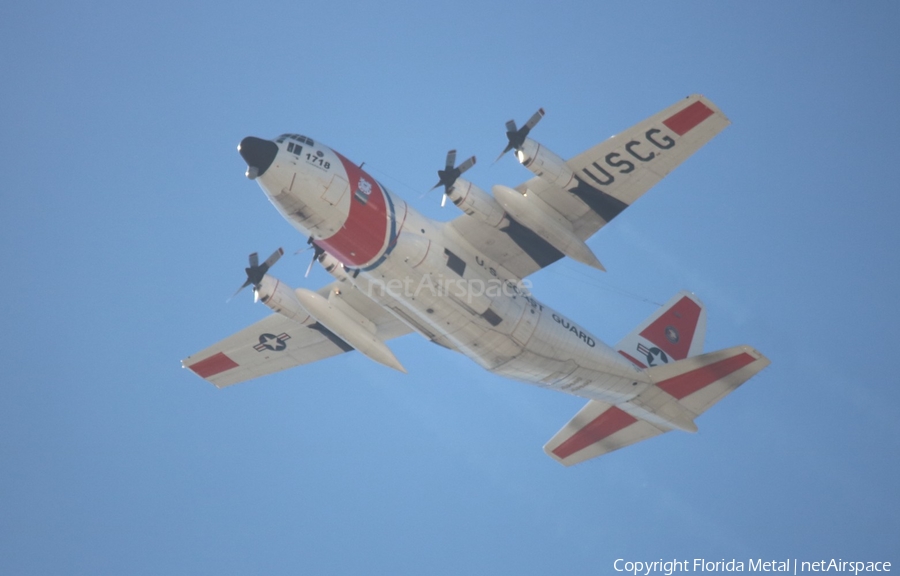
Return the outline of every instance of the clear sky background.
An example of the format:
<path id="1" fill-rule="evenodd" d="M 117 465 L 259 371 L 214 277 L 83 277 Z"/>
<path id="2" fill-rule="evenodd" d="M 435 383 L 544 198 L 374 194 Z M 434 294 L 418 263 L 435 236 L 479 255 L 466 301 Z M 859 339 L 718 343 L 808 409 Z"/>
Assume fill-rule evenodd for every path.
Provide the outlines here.
<path id="1" fill-rule="evenodd" d="M 898 230 L 900 162 L 900 6 L 895 2 L 503 2 L 407 3 L 287 2 L 34 2 L 0 5 L 0 155 L 4 160 L 0 213 L 0 362 L 0 574 L 605 574 L 616 560 L 766 558 L 900 560 L 900 431 Z M 533 137 L 568 158 L 697 91 L 711 98 L 733 121 L 730 127 L 589 241 L 608 273 L 564 260 L 533 276 L 535 295 L 613 344 L 681 288 L 693 291 L 708 305 L 707 350 L 748 343 L 772 358 L 771 366 L 699 419 L 698 434 L 671 433 L 573 468 L 563 468 L 540 448 L 581 406 L 584 400 L 494 377 L 465 358 L 410 335 L 390 344 L 410 373 L 403 376 L 353 353 L 220 391 L 181 367 L 178 361 L 267 315 L 248 293 L 224 303 L 243 280 L 248 253 L 301 249 L 305 241 L 274 211 L 257 185 L 247 180 L 236 146 L 243 136 L 302 132 L 342 152 L 427 215 L 448 221 L 459 213 L 452 205 L 440 210 L 438 192 L 422 199 L 450 147 L 481 160 L 466 176 L 482 187 L 517 184 L 532 176 L 510 156 L 490 165 L 505 144 L 504 121 L 523 122 L 541 105 L 548 112 Z M 320 269 L 304 280 L 308 255 L 282 258 L 273 273 L 295 286 L 320 287 L 331 278 Z"/>

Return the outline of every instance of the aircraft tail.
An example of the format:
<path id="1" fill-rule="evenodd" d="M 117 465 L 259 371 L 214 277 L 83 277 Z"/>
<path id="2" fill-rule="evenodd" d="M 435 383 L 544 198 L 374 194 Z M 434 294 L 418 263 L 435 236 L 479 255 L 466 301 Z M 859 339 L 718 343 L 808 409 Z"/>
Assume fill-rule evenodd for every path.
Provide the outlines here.
<path id="1" fill-rule="evenodd" d="M 683 291 L 677 294 L 618 343 L 614 349 L 638 367 L 644 369 L 653 386 L 629 401 L 618 405 L 592 400 L 544 446 L 545 452 L 562 464 L 569 466 L 675 429 L 691 432 L 697 431 L 694 419 L 771 363 L 766 357 L 751 347 L 743 345 L 702 355 L 706 326 L 706 309 L 700 300 L 690 292 Z"/>
<path id="2" fill-rule="evenodd" d="M 706 328 L 706 309 L 700 300 L 694 295 L 686 291 L 678 293 L 620 341 L 615 347 L 616 351 L 640 368 L 645 368 L 659 366 L 700 354 L 703 348 Z"/>
<path id="3" fill-rule="evenodd" d="M 744 345 L 721 350 L 682 360 L 668 365 L 649 368 L 647 372 L 655 386 L 649 390 L 658 389 L 676 401 L 685 410 L 694 415 L 698 416 L 770 364 L 770 360 L 760 352 L 749 346 Z M 638 402 L 646 392 L 632 402 Z"/>
<path id="4" fill-rule="evenodd" d="M 592 400 L 543 447 L 546 453 L 567 467 L 675 429 L 691 432 L 697 431 L 694 419 L 750 378 L 770 364 L 768 358 L 749 346 L 738 346 L 648 368 L 646 373 L 654 384 L 635 398 L 617 405 Z"/>

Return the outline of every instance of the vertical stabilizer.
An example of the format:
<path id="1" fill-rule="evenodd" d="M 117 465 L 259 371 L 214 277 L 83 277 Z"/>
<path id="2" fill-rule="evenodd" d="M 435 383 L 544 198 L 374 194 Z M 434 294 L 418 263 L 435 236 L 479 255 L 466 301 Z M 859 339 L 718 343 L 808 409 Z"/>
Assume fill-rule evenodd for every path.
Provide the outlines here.
<path id="1" fill-rule="evenodd" d="M 706 328 L 706 310 L 700 299 L 685 290 L 677 294 L 618 343 L 614 349 L 638 367 L 645 368 L 664 365 L 702 353 Z"/>

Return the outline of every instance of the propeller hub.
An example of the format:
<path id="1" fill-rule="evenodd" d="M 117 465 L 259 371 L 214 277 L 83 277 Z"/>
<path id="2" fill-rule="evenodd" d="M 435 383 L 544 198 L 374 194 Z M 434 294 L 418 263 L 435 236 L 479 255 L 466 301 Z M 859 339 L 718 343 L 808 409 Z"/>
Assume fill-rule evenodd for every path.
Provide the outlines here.
<path id="1" fill-rule="evenodd" d="M 450 191 L 460 175 L 473 166 L 476 162 L 475 156 L 470 157 L 458 166 L 454 167 L 456 156 L 456 150 L 450 150 L 446 158 L 445 169 L 436 171 L 439 177 L 438 183 L 433 186 L 431 190 L 443 185 L 445 197 L 449 195 Z M 444 206 L 444 198 L 441 205 Z"/>
<path id="2" fill-rule="evenodd" d="M 498 160 L 509 151 L 514 149 L 518 151 L 523 146 L 528 135 L 532 128 L 538 123 L 545 113 L 542 107 L 521 127 L 517 128 L 515 121 L 511 120 L 506 123 L 508 144 L 497 158 Z"/>
<path id="3" fill-rule="evenodd" d="M 249 267 L 245 268 L 247 279 L 235 293 L 232 298 L 242 291 L 243 289 L 252 284 L 254 286 L 255 302 L 257 297 L 256 293 L 267 272 L 278 260 L 284 253 L 283 249 L 279 248 L 263 263 L 259 265 L 257 253 L 252 253 L 249 257 Z"/>

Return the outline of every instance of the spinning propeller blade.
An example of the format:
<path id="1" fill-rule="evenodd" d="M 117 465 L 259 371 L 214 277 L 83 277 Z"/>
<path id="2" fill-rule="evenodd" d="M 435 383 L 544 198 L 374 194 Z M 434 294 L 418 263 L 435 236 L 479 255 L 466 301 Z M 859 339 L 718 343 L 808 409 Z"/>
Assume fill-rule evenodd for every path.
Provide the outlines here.
<path id="1" fill-rule="evenodd" d="M 278 260 L 282 256 L 284 252 L 282 248 L 278 248 L 261 266 L 258 261 L 258 254 L 255 252 L 249 255 L 249 267 L 245 268 L 247 279 L 233 295 L 228 300 L 232 299 L 246 287 L 252 284 L 254 288 L 258 286 L 267 272 Z M 258 298 L 254 289 L 254 302 Z"/>
<path id="2" fill-rule="evenodd" d="M 524 143 L 529 133 L 545 114 L 544 109 L 540 108 L 537 112 L 535 112 L 521 128 L 517 128 L 514 120 L 507 121 L 506 126 L 507 131 L 506 134 L 508 141 L 507 145 L 495 161 L 496 162 L 506 153 L 514 149 L 518 150 Z"/>
<path id="3" fill-rule="evenodd" d="M 314 253 L 305 273 L 304 277 L 308 277 L 316 260 L 320 258 L 325 252 L 324 249 L 315 244 L 312 235 L 308 240 L 308 244 L 314 249 Z"/>
<path id="4" fill-rule="evenodd" d="M 445 165 L 445 170 L 438 170 L 439 181 L 429 191 L 444 185 L 444 195 L 442 199 L 441 206 L 445 205 L 447 195 L 449 194 L 450 190 L 460 175 L 472 167 L 476 162 L 476 157 L 472 156 L 454 168 L 457 153 L 456 150 L 450 150 L 447 154 Z"/>

